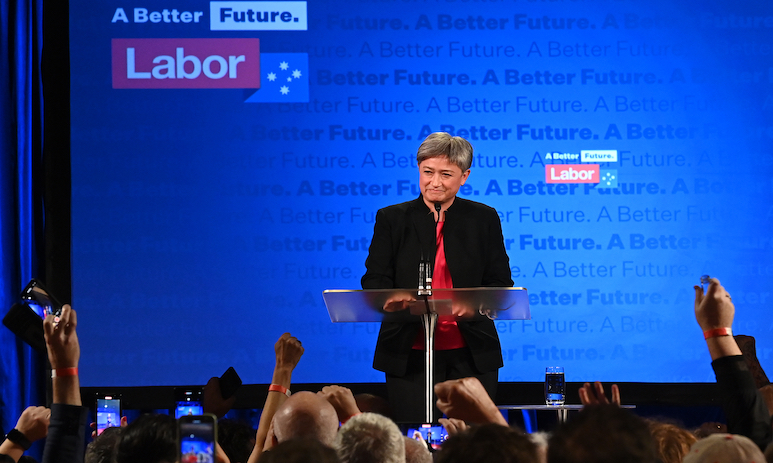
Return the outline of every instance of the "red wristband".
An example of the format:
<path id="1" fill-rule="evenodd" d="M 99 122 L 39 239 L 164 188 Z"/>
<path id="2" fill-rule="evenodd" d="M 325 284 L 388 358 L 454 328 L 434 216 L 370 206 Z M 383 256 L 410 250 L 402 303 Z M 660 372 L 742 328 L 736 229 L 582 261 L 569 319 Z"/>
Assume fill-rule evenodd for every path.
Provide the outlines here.
<path id="1" fill-rule="evenodd" d="M 704 336 L 704 339 L 706 339 L 723 336 L 732 336 L 732 330 L 728 326 L 723 328 L 719 328 L 715 329 L 707 330 L 703 332 Z"/>
<path id="2" fill-rule="evenodd" d="M 284 386 L 277 384 L 271 384 L 268 389 L 269 392 L 273 391 L 282 393 L 290 397 L 291 393 L 288 388 L 285 388 Z"/>
<path id="3" fill-rule="evenodd" d="M 77 366 L 72 368 L 61 368 L 53 369 L 51 375 L 52 378 L 71 376 L 78 376 L 78 370 Z"/>
<path id="4" fill-rule="evenodd" d="M 360 415 L 363 412 L 359 412 L 350 416 L 341 422 L 342 425 L 349 421 L 351 419 L 355 417 L 356 416 Z"/>

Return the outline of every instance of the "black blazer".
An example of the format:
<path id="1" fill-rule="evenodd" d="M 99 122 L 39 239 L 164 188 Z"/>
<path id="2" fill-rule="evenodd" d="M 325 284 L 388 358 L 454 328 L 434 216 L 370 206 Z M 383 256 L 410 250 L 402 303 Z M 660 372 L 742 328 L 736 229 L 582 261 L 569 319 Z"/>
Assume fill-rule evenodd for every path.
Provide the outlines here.
<path id="1" fill-rule="evenodd" d="M 421 197 L 415 200 L 383 208 L 377 212 L 373 238 L 366 263 L 367 270 L 361 281 L 363 289 L 417 288 L 419 263 L 423 256 L 435 264 L 435 217 Z M 446 212 L 443 232 L 446 257 L 454 288 L 489 286 L 513 287 L 508 257 L 505 250 L 499 217 L 494 209 L 486 205 L 457 197 Z M 397 376 L 405 375 L 409 355 L 421 325 L 419 321 L 407 324 L 385 321 L 381 324 L 373 365 L 375 369 Z M 493 321 L 478 314 L 474 319 L 458 322 L 459 329 L 472 353 L 475 366 L 481 373 L 497 369 L 503 365 L 500 343 Z M 398 313 L 389 317 L 406 316 Z"/>

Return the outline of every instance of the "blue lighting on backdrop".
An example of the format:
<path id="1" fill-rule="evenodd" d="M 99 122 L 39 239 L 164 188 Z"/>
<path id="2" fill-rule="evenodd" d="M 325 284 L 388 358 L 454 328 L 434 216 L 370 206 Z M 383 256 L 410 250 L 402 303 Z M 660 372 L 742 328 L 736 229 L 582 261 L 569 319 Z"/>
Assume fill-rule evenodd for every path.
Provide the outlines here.
<path id="1" fill-rule="evenodd" d="M 370 369 L 378 325 L 331 324 L 322 300 L 323 289 L 359 289 L 376 209 L 417 197 L 416 148 L 427 134 L 441 130 L 470 139 L 476 158 L 462 196 L 498 209 L 516 286 L 528 287 L 533 320 L 497 322 L 505 360 L 501 381 L 542 381 L 545 365 L 564 365 L 568 381 L 713 382 L 710 360 L 692 311 L 693 288 L 703 273 L 721 278 L 737 305 L 735 332 L 756 336 L 762 366 L 772 365 L 771 258 L 773 99 L 773 7 L 764 2 L 587 0 L 583 1 L 480 0 L 252 2 L 247 1 L 95 2 L 71 0 L 73 297 L 83 349 L 82 380 L 86 386 L 195 384 L 234 366 L 246 383 L 266 383 L 274 363 L 273 342 L 286 330 L 302 340 L 306 351 L 293 380 L 318 383 L 383 381 L 383 374 Z"/>

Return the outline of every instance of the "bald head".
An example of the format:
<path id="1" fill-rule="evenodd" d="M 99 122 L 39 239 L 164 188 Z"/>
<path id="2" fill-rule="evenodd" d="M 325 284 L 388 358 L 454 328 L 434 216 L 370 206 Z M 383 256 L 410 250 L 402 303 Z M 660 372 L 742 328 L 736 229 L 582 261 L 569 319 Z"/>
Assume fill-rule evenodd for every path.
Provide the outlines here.
<path id="1" fill-rule="evenodd" d="M 338 428 L 338 418 L 335 410 L 329 402 L 311 392 L 303 391 L 294 394 L 286 400 L 284 404 L 278 409 L 273 419 L 274 435 L 279 443 L 292 439 L 301 438 L 308 438 L 317 440 L 325 445 L 332 446 L 334 442 Z"/>

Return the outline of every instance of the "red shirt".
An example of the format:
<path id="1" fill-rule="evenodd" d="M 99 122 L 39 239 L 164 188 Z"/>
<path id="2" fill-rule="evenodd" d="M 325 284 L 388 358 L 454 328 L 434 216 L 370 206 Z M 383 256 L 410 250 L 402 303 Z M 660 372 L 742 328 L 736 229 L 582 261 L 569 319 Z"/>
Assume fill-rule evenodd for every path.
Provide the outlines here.
<path id="1" fill-rule="evenodd" d="M 466 343 L 459 329 L 454 315 L 438 316 L 438 321 L 435 332 L 434 346 L 435 350 L 448 350 L 466 347 Z M 449 269 L 445 257 L 443 230 L 444 222 L 439 222 L 436 229 L 436 252 L 435 265 L 433 270 L 432 285 L 432 289 L 453 288 L 453 284 Z M 413 344 L 413 349 L 424 350 L 424 333 L 420 330 Z"/>

